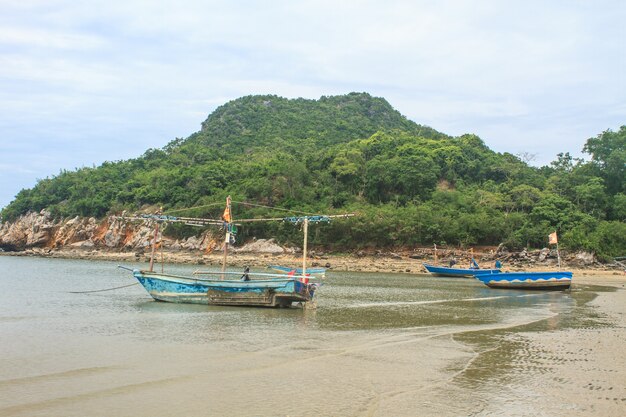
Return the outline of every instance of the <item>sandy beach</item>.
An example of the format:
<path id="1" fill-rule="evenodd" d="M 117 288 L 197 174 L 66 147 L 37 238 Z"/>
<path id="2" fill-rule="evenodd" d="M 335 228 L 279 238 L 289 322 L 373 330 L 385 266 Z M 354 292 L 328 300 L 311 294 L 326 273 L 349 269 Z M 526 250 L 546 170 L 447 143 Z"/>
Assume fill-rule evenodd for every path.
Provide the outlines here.
<path id="1" fill-rule="evenodd" d="M 565 292 L 522 292 L 488 289 L 469 279 L 436 279 L 422 272 L 420 260 L 385 257 L 326 256 L 313 260 L 331 264 L 331 271 L 349 271 L 327 275 L 317 310 L 290 310 L 214 307 L 153 302 L 141 287 L 125 285 L 118 291 L 90 294 L 70 294 L 69 290 L 90 290 L 132 282 L 131 274 L 116 269 L 115 264 L 144 265 L 145 254 L 52 251 L 44 256 L 22 253 L 22 257 L 2 256 L 0 269 L 10 288 L 3 293 L 0 311 L 0 334 L 11 342 L 0 346 L 0 416 L 167 416 L 171 415 L 384 416 L 455 416 L 459 415 L 556 416 L 622 416 L 626 403 L 626 363 L 622 352 L 626 342 L 626 275 L 619 271 L 575 270 L 573 289 Z M 222 258 L 217 253 L 199 258 L 187 253 L 163 254 L 168 261 L 174 258 L 180 265 L 165 264 L 166 270 L 190 270 L 200 267 L 218 267 Z M 233 254 L 230 264 L 259 266 L 297 261 L 293 256 Z M 380 264 L 404 273 L 361 273 L 356 270 L 373 271 Z"/>
<path id="2" fill-rule="evenodd" d="M 620 289 L 615 292 L 602 293 L 586 307 L 596 311 L 595 323 L 577 328 L 561 329 L 554 331 L 533 332 L 523 333 L 518 336 L 526 339 L 532 348 L 525 365 L 544 366 L 550 369 L 549 375 L 534 374 L 523 383 L 524 387 L 539 391 L 550 387 L 550 397 L 534 403 L 520 404 L 537 415 L 588 415 L 623 416 L 626 410 L 626 359 L 623 350 L 626 345 L 626 293 L 623 278 Z M 610 284 L 619 285 L 618 281 L 604 281 L 603 285 Z M 592 279 L 585 279 L 581 282 L 597 283 Z"/>

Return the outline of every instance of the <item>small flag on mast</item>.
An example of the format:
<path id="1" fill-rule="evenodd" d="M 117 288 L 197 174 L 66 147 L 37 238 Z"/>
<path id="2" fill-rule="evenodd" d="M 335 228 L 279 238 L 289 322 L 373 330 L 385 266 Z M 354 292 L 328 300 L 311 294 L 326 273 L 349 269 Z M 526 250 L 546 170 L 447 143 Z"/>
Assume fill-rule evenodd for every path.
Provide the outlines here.
<path id="1" fill-rule="evenodd" d="M 226 207 L 226 208 L 222 216 L 222 218 L 225 222 L 230 223 L 232 219 L 231 216 L 230 207 Z"/>
<path id="2" fill-rule="evenodd" d="M 222 216 L 222 218 L 225 222 L 230 223 L 232 222 L 231 205 L 231 198 L 232 197 L 228 196 L 226 202 L 226 207 Z"/>
<path id="3" fill-rule="evenodd" d="M 549 235 L 549 244 L 556 244 L 558 243 L 557 232 L 555 231 Z"/>

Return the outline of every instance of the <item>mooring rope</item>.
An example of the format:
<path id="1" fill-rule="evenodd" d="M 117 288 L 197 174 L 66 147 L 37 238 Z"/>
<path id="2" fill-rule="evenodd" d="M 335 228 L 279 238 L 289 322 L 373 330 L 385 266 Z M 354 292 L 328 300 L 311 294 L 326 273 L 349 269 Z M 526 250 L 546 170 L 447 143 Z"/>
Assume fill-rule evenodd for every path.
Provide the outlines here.
<path id="1" fill-rule="evenodd" d="M 77 294 L 92 293 L 109 291 L 128 287 L 132 286 L 137 285 L 140 283 L 138 282 L 122 286 L 104 289 L 87 291 L 69 291 L 69 293 Z"/>

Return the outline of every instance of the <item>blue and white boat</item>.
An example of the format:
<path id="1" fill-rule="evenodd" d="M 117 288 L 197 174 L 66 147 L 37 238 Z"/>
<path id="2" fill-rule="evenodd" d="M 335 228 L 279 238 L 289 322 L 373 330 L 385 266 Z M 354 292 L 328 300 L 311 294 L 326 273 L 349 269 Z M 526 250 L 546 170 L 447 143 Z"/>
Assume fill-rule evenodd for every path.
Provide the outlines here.
<path id="1" fill-rule="evenodd" d="M 233 221 L 231 196 L 227 196 L 225 211 L 220 220 L 184 217 L 176 217 L 160 213 L 120 218 L 128 220 L 151 221 L 155 223 L 155 228 L 149 270 L 142 270 L 120 267 L 133 272 L 134 276 L 155 300 L 168 302 L 216 305 L 262 306 L 269 307 L 288 307 L 295 302 L 311 302 L 320 283 L 310 282 L 314 269 L 306 268 L 307 240 L 309 223 L 329 222 L 331 218 L 340 218 L 351 217 L 353 214 L 333 215 L 319 215 L 264 219 L 242 219 L 237 222 L 282 221 L 298 224 L 302 223 L 304 232 L 303 259 L 303 268 L 299 271 L 306 271 L 306 274 L 297 271 L 286 274 L 251 273 L 247 266 L 243 272 L 226 272 L 227 249 L 234 241 L 237 229 Z M 198 226 L 218 225 L 225 229 L 225 233 L 223 249 L 224 253 L 221 272 L 209 271 L 195 271 L 192 276 L 180 276 L 154 272 L 154 264 L 159 226 L 163 223 L 181 223 Z"/>
<path id="2" fill-rule="evenodd" d="M 435 276 L 447 277 L 472 278 L 478 272 L 482 273 L 483 272 L 493 274 L 501 273 L 501 269 L 486 269 L 470 268 L 464 269 L 462 268 L 444 267 L 432 265 L 426 263 L 422 263 L 428 272 Z"/>
<path id="3" fill-rule="evenodd" d="M 479 270 L 474 274 L 475 278 L 492 288 L 520 289 L 537 290 L 564 290 L 570 288 L 573 276 L 572 272 L 510 272 L 490 273 L 485 270 Z"/>
<path id="4" fill-rule="evenodd" d="M 195 272 L 193 277 L 172 275 L 134 269 L 131 273 L 155 300 L 178 303 L 187 303 L 211 305 L 238 305 L 268 307 L 289 307 L 294 302 L 307 302 L 312 300 L 318 284 L 308 282 L 308 278 L 298 277 L 287 277 L 283 275 L 271 274 L 264 274 L 225 272 Z M 226 275 L 234 274 L 243 276 L 238 279 L 221 279 Z M 199 275 L 217 275 L 213 278 L 207 278 Z"/>

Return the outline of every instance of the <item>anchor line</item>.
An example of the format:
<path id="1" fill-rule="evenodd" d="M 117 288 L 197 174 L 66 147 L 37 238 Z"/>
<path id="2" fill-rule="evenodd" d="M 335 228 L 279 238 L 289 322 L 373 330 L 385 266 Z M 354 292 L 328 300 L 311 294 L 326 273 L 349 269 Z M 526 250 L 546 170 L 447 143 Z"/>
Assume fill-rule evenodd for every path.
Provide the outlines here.
<path id="1" fill-rule="evenodd" d="M 122 286 L 104 289 L 87 291 L 70 291 L 67 293 L 77 294 L 92 293 L 109 291 L 128 287 L 132 286 L 137 285 L 140 283 L 138 282 Z"/>

